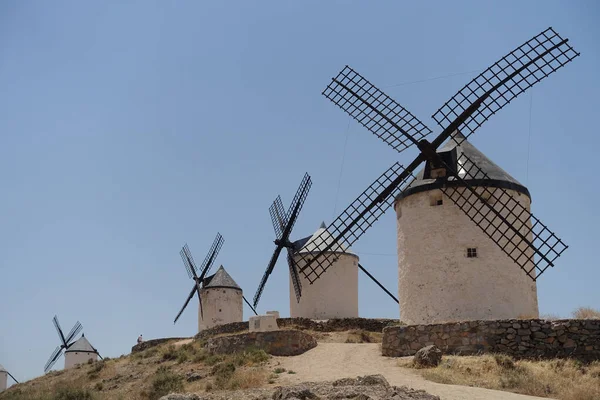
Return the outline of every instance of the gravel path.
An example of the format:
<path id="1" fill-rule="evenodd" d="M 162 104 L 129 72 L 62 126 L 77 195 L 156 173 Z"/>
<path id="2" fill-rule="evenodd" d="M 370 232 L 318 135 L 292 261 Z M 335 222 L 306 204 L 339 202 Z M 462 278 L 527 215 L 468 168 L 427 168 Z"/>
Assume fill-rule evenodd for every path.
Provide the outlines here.
<path id="1" fill-rule="evenodd" d="M 397 366 L 397 359 L 381 356 L 379 344 L 325 343 L 319 343 L 317 347 L 301 355 L 292 357 L 273 357 L 273 367 L 280 366 L 297 374 L 281 374 L 277 380 L 278 385 L 293 384 L 310 381 L 317 382 L 368 375 L 381 374 L 388 380 L 391 385 L 408 387 L 423 390 L 439 396 L 443 400 L 518 400 L 547 399 L 487 389 L 463 386 L 441 384 L 428 381 L 410 369 L 402 368 Z"/>

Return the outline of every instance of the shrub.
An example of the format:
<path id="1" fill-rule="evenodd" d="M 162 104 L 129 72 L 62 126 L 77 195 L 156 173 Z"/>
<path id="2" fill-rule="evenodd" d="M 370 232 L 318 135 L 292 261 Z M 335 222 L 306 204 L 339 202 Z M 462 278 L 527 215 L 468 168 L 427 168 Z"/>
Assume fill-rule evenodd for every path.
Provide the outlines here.
<path id="1" fill-rule="evenodd" d="M 276 374 L 280 374 L 286 371 L 286 369 L 284 368 L 277 367 L 279 368 L 275 368 L 273 372 Z"/>
<path id="2" fill-rule="evenodd" d="M 90 379 L 94 379 L 98 377 L 99 373 L 104 369 L 105 365 L 105 361 L 103 360 L 93 363 L 91 368 L 88 370 L 87 374 Z"/>
<path id="3" fill-rule="evenodd" d="M 172 392 L 181 391 L 183 390 L 183 377 L 173 373 L 167 368 L 161 366 L 158 369 L 152 381 L 150 390 L 148 393 L 149 400 L 156 400 L 163 396 Z"/>
<path id="4" fill-rule="evenodd" d="M 579 307 L 579 308 L 575 310 L 572 314 L 574 318 L 579 319 L 600 319 L 600 311 L 592 308 L 590 307 Z"/>
<path id="5" fill-rule="evenodd" d="M 214 365 L 210 373 L 215 376 L 215 383 L 217 388 L 222 389 L 226 389 L 230 380 L 233 376 L 236 370 L 235 366 L 231 361 L 226 363 L 221 363 Z"/>
<path id="6" fill-rule="evenodd" d="M 500 354 L 496 354 L 495 356 L 494 354 L 494 359 L 497 365 L 504 369 L 514 370 L 516 367 L 514 361 L 511 356 Z"/>
<path id="7" fill-rule="evenodd" d="M 92 393 L 86 389 L 74 387 L 61 387 L 56 390 L 55 396 L 54 394 L 53 400 L 93 400 Z"/>

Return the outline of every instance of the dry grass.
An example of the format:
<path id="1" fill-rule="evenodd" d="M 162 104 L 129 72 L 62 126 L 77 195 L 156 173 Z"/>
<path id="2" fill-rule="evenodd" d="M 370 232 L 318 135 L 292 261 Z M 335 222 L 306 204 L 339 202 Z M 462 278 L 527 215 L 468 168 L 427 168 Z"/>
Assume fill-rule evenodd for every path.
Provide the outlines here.
<path id="1" fill-rule="evenodd" d="M 381 343 L 382 341 L 383 334 L 378 332 L 371 332 L 363 330 L 352 330 L 347 333 L 347 337 L 345 341 L 347 343 Z"/>
<path id="2" fill-rule="evenodd" d="M 172 343 L 163 344 L 129 356 L 87 364 L 65 371 L 55 371 L 27 382 L 15 385 L 4 392 L 0 393 L 0 400 L 153 400 L 172 391 L 191 392 L 199 393 L 205 390 L 224 389 L 224 390 L 253 388 L 265 385 L 268 379 L 265 362 L 271 357 L 262 350 L 248 349 L 244 352 L 228 355 L 209 355 L 199 341 L 174 347 Z M 224 363 L 234 365 L 234 372 L 216 382 L 218 377 L 210 374 L 213 366 Z M 201 374 L 205 378 L 190 382 L 186 380 L 187 374 Z"/>
<path id="3" fill-rule="evenodd" d="M 561 400 L 600 400 L 600 362 L 584 365 L 576 360 L 520 361 L 515 361 L 511 357 L 503 355 L 483 355 L 469 357 L 447 356 L 437 368 L 418 370 L 426 379 L 440 383 L 473 386 L 506 391 L 535 396 L 555 398 Z M 405 367 L 411 367 L 413 361 L 409 359 L 401 359 L 399 365 Z"/>
<path id="4" fill-rule="evenodd" d="M 577 309 L 572 313 L 572 314 L 574 318 L 579 319 L 600 319 L 600 311 L 592 308 L 590 307 L 581 307 Z"/>

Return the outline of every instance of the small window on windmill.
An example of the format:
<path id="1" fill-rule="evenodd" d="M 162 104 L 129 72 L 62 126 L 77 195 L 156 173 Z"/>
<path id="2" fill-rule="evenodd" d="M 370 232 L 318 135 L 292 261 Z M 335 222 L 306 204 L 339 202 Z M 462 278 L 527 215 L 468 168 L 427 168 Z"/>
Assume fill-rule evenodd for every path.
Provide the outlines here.
<path id="1" fill-rule="evenodd" d="M 430 206 L 439 206 L 443 205 L 443 201 L 442 194 L 440 191 L 440 193 L 432 194 L 430 197 Z"/>
<path id="2" fill-rule="evenodd" d="M 477 248 L 467 248 L 467 258 L 476 258 L 478 257 L 477 252 Z"/>
<path id="3" fill-rule="evenodd" d="M 219 309 L 219 312 L 222 312 L 222 309 Z"/>

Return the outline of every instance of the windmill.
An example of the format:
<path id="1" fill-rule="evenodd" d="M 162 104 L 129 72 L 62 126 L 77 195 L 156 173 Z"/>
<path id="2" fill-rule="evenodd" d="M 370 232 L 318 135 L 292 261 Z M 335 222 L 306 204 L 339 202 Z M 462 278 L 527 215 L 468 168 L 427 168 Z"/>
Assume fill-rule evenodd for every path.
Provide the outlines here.
<path id="1" fill-rule="evenodd" d="M 199 302 L 199 330 L 201 330 L 200 326 L 204 326 L 202 322 L 204 319 L 204 315 L 202 299 L 202 289 L 207 286 L 214 275 L 207 277 L 207 274 L 211 268 L 224 242 L 224 238 L 218 232 L 213 243 L 200 268 L 200 273 L 198 276 L 198 271 L 191 253 L 187 244 L 184 245 L 180 252 L 180 254 L 189 277 L 194 281 L 193 287 L 183 306 L 175 318 L 174 322 L 175 324 L 195 294 L 197 294 Z M 243 295 L 242 299 L 248 304 L 254 313 L 257 313 Z M 233 281 L 229 275 L 223 270 L 227 276 L 223 279 Z M 241 293 L 241 289 L 235 283 L 235 285 Z M 217 282 L 215 281 L 213 285 Z"/>
<path id="2" fill-rule="evenodd" d="M 7 371 L 0 363 L 0 392 L 5 391 L 8 385 L 8 376 L 9 376 L 13 379 L 15 383 L 19 383 L 9 371 Z"/>
<path id="3" fill-rule="evenodd" d="M 291 279 L 297 300 L 299 301 L 302 289 L 293 255 L 295 248 L 289 238 L 312 185 L 311 177 L 306 173 L 303 178 L 297 191 L 286 213 L 280 196 L 277 197 L 269 209 L 276 236 L 275 242 L 276 247 L 268 265 L 255 294 L 253 301 L 254 308 L 256 308 L 268 279 L 273 270 L 281 252 L 285 247 L 287 250 L 287 258 Z"/>
<path id="4" fill-rule="evenodd" d="M 308 288 L 308 295 L 302 296 L 302 283 L 304 278 L 297 273 L 302 264 L 298 262 L 307 254 L 313 254 L 320 249 L 315 244 L 314 237 L 324 238 L 327 233 L 324 222 L 314 234 L 305 238 L 291 242 L 290 237 L 294 226 L 312 185 L 310 176 L 305 174 L 286 213 L 280 196 L 277 197 L 269 209 L 276 237 L 274 242 L 276 247 L 260 283 L 254 298 L 254 307 L 256 307 L 261 296 L 267 281 L 275 266 L 281 251 L 286 247 L 290 279 L 290 294 L 293 288 L 296 302 L 290 295 L 290 317 L 303 317 L 321 319 L 340 317 L 358 317 L 358 268 L 362 271 L 397 302 L 399 301 L 358 262 L 358 257 L 342 242 L 337 242 L 328 250 L 344 260 L 328 278 L 329 279 L 314 287 Z M 342 293 L 337 292 L 334 282 L 342 285 L 347 289 Z M 327 240 L 334 241 L 330 235 Z"/>
<path id="5" fill-rule="evenodd" d="M 468 152 L 458 151 L 458 147 L 487 120 L 519 95 L 580 55 L 552 29 L 548 28 L 511 52 L 480 74 L 465 86 L 432 116 L 443 131 L 430 143 L 426 138 L 432 131 L 412 114 L 347 65 L 322 92 L 325 96 L 391 147 L 399 152 L 415 144 L 420 153 L 405 168 L 396 162 L 376 180 L 335 220 L 330 224 L 321 237 L 315 239 L 322 247 L 318 254 L 303 255 L 303 265 L 300 271 L 310 283 L 316 282 L 338 258 L 330 250 L 334 243 L 341 241 L 352 245 L 380 218 L 390 205 L 409 188 L 414 171 L 424 163 L 423 177 L 439 186 L 442 193 L 479 229 L 482 236 L 490 238 L 500 249 L 503 257 L 523 270 L 528 278 L 534 281 L 566 250 L 567 245 L 528 210 L 528 203 L 524 205 L 508 188 L 486 186 L 490 180 L 484 165 L 478 165 L 479 160 L 470 158 Z M 438 150 L 449 137 L 454 143 L 454 147 Z M 421 253 L 435 252 L 433 246 Z M 328 235 L 333 235 L 334 241 L 328 240 Z M 477 255 L 471 251 L 466 257 Z"/>
<path id="6" fill-rule="evenodd" d="M 44 368 L 45 373 L 49 371 L 61 355 L 65 352 L 65 368 L 69 368 L 77 364 L 86 362 L 90 359 L 96 359 L 99 355 L 98 351 L 88 342 L 83 335 L 76 341 L 72 341 L 83 328 L 81 323 L 78 320 L 69 333 L 65 336 L 60 326 L 57 316 L 54 315 L 53 322 L 59 336 L 61 343 L 53 352 L 50 357 Z"/>

